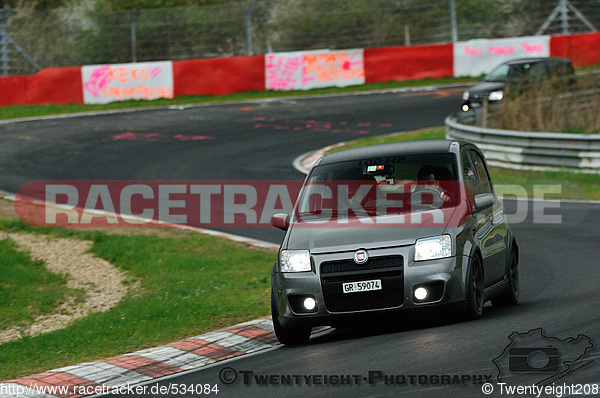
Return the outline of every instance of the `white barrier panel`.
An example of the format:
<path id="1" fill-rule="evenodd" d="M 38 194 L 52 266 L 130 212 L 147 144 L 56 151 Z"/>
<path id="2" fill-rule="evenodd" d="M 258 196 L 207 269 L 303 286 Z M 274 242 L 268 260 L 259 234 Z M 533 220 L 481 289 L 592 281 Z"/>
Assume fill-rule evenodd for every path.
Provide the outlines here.
<path id="1" fill-rule="evenodd" d="M 136 99 L 143 99 L 148 100 L 160 98 L 173 98 L 173 74 L 171 61 L 160 61 L 156 62 L 96 65 L 82 66 L 82 76 L 84 103 L 89 104 L 102 104 L 117 101 Z"/>
<path id="2" fill-rule="evenodd" d="M 305 90 L 323 87 L 340 87 L 364 84 L 365 80 L 363 49 L 333 51 L 325 50 L 266 54 L 265 68 L 266 90 Z"/>
<path id="3" fill-rule="evenodd" d="M 489 73 L 493 68 L 502 63 L 512 59 L 522 58 L 545 57 L 550 57 L 550 36 L 536 36 L 532 37 L 528 37 L 497 39 L 480 39 L 463 42 L 454 43 L 454 76 L 478 76 Z"/>

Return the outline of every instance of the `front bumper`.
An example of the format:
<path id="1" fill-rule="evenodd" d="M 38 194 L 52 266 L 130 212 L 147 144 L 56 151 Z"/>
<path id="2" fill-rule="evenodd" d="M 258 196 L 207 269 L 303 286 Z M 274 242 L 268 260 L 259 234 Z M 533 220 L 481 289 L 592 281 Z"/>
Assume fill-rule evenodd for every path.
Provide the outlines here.
<path id="1" fill-rule="evenodd" d="M 279 322 L 285 327 L 297 325 L 334 325 L 341 322 L 366 319 L 392 320 L 403 312 L 440 307 L 449 304 L 465 302 L 465 285 L 468 257 L 458 256 L 443 259 L 414 262 L 414 245 L 408 246 L 368 250 L 369 260 L 362 266 L 353 263 L 354 251 L 320 254 L 311 254 L 314 269 L 310 272 L 294 273 L 273 272 L 272 285 Z M 382 289 L 368 292 L 343 293 L 342 284 L 346 282 L 366 281 L 368 280 L 381 280 Z M 424 301 L 420 302 L 412 296 L 415 287 L 425 285 L 432 294 Z M 313 311 L 307 311 L 301 307 L 302 299 L 308 296 L 314 298 L 317 304 Z"/>

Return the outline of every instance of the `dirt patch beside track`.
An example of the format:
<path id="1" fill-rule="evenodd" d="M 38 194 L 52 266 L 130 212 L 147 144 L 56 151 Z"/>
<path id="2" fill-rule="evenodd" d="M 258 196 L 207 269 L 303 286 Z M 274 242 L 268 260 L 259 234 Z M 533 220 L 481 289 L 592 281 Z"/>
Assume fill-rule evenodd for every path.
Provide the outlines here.
<path id="1" fill-rule="evenodd" d="M 16 326 L 0 330 L 0 344 L 18 339 L 25 335 L 34 336 L 64 328 L 76 320 L 80 319 L 94 312 L 102 312 L 107 311 L 117 305 L 130 289 L 135 288 L 136 284 L 124 284 L 127 278 L 125 273 L 104 260 L 93 256 L 89 251 L 93 242 L 74 239 L 58 238 L 29 233 L 17 233 L 0 231 L 0 239 L 9 239 L 17 243 L 21 250 L 29 252 L 32 258 L 44 261 L 46 267 L 54 273 L 67 275 L 67 287 L 84 291 L 84 298 L 79 300 L 69 297 L 51 313 L 37 317 L 32 324 L 21 327 Z M 0 219 L 16 219 L 12 201 L 0 200 Z"/>

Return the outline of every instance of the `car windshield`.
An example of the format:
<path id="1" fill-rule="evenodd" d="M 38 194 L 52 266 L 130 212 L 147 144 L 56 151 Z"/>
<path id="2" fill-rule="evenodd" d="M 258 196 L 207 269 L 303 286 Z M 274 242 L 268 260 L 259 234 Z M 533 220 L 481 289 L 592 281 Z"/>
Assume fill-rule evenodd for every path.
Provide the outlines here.
<path id="1" fill-rule="evenodd" d="M 511 64 L 503 64 L 497 67 L 485 77 L 484 81 L 491 82 L 516 82 L 523 78 L 523 77 L 527 76 L 532 66 L 532 63 L 515 63 Z"/>
<path id="2" fill-rule="evenodd" d="M 328 215 L 342 212 L 351 217 L 366 214 L 388 215 L 457 206 L 460 197 L 455 154 L 444 154 L 387 156 L 380 158 L 357 159 L 353 161 L 324 165 L 313 168 L 301 193 L 297 209 L 298 214 L 318 216 L 326 208 Z"/>

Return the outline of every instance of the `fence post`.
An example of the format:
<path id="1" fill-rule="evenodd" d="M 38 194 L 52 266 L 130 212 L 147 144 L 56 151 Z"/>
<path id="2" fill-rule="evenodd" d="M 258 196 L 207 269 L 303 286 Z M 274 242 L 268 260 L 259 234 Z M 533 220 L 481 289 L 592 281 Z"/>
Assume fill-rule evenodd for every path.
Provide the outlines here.
<path id="1" fill-rule="evenodd" d="M 450 0 L 450 11 L 451 25 L 452 43 L 456 43 L 458 40 L 456 12 L 455 0 Z"/>
<path id="2" fill-rule="evenodd" d="M 1 40 L 0 49 L 0 57 L 2 73 L 2 76 L 7 76 L 10 68 L 9 63 L 9 59 L 8 46 L 9 42 L 6 30 L 7 26 L 7 22 L 9 7 L 5 4 L 2 9 L 0 19 L 0 42 Z"/>
<path id="3" fill-rule="evenodd" d="M 480 126 L 487 129 L 488 119 L 489 102 L 487 96 L 483 96 L 482 100 L 481 115 Z"/>
<path id="4" fill-rule="evenodd" d="M 561 26 L 563 35 L 568 35 L 569 33 L 568 9 L 567 2 L 563 1 L 561 5 L 562 8 L 561 13 Z"/>
<path id="5" fill-rule="evenodd" d="M 248 55 L 253 55 L 252 41 L 251 22 L 251 16 L 253 9 L 255 5 L 255 0 L 252 0 L 250 4 L 246 13 L 245 20 L 247 45 Z"/>
<path id="6" fill-rule="evenodd" d="M 136 45 L 136 24 L 137 10 L 133 9 L 131 10 L 130 31 L 131 47 L 132 61 L 133 63 L 137 62 Z"/>

